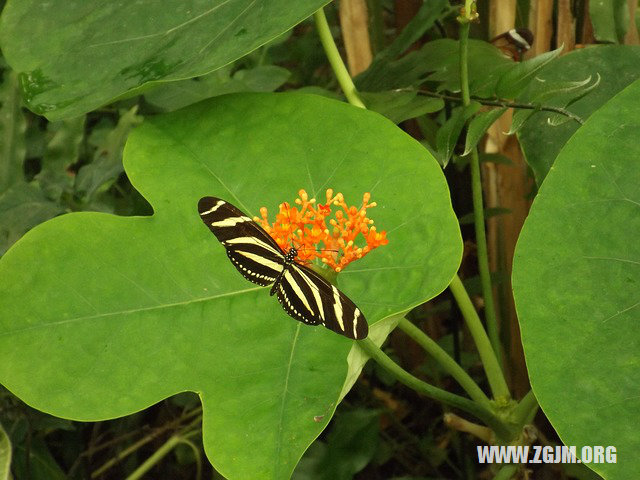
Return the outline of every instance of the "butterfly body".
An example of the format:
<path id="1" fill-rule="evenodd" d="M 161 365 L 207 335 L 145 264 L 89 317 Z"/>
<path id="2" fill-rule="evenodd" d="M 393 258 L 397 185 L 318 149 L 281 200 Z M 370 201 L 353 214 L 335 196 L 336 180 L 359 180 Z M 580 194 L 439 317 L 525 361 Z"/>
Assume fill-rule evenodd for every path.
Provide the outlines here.
<path id="1" fill-rule="evenodd" d="M 362 339 L 368 335 L 368 327 L 365 317 L 353 302 L 334 286 L 313 270 L 296 262 L 297 250 L 294 246 L 285 253 L 270 235 L 242 211 L 224 200 L 214 197 L 204 197 L 199 200 L 198 209 L 203 221 L 226 249 L 227 256 L 239 272 L 248 280 L 261 286 L 271 286 L 270 295 L 275 295 L 287 314 L 297 320 L 310 325 L 321 325 L 351 339 Z"/>

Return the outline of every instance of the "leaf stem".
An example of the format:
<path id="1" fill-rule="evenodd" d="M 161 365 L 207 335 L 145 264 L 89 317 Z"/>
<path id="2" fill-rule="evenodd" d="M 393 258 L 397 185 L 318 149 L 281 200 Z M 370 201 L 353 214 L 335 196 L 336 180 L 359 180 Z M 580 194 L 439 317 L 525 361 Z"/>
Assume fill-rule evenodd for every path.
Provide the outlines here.
<path id="1" fill-rule="evenodd" d="M 547 111 L 560 114 L 572 119 L 582 126 L 585 122 L 581 117 L 564 108 L 547 105 L 539 104 L 515 102 L 500 98 L 490 99 L 482 98 L 471 94 L 470 99 L 478 102 L 483 105 L 509 108 L 520 109 L 525 109 L 543 111 Z M 463 102 L 463 99 L 459 96 L 443 94 L 422 89 L 415 90 L 408 88 L 396 89 L 398 91 L 414 91 L 421 95 L 453 101 Z"/>
<path id="2" fill-rule="evenodd" d="M 190 443 L 187 439 L 188 437 L 200 433 L 199 429 L 184 435 L 175 435 L 171 437 L 134 471 L 125 480 L 137 480 L 141 478 L 152 468 L 158 463 L 174 448 L 181 443 Z"/>
<path id="3" fill-rule="evenodd" d="M 477 147 L 472 149 L 470 162 L 472 193 L 474 212 L 474 221 L 476 237 L 478 264 L 485 306 L 485 317 L 489 336 L 493 350 L 496 354 L 500 365 L 502 357 L 502 350 L 500 341 L 489 266 L 487 243 L 485 228 L 485 220 L 483 203 L 482 182 Z M 471 102 L 468 75 L 468 46 L 469 22 L 463 22 L 460 26 L 460 71 L 463 105 L 468 106 Z"/>
<path id="4" fill-rule="evenodd" d="M 449 287 L 460 309 L 476 345 L 488 379 L 494 398 L 506 400 L 510 398 L 510 393 L 503 374 L 488 336 L 466 290 L 463 285 L 458 275 L 455 275 L 450 284 Z"/>
<path id="5" fill-rule="evenodd" d="M 314 13 L 315 21 L 317 30 L 326 55 L 330 63 L 343 92 L 348 102 L 352 105 L 362 108 L 366 108 L 359 96 L 357 90 L 345 65 L 341 57 L 330 30 L 323 8 L 321 8 Z"/>
<path id="6" fill-rule="evenodd" d="M 476 402 L 436 387 L 425 382 L 412 375 L 390 359 L 370 338 L 366 338 L 357 342 L 358 346 L 388 372 L 394 376 L 397 380 L 416 391 L 445 404 L 455 407 L 474 415 L 481 420 L 492 429 L 500 437 L 504 439 L 509 439 L 513 437 L 514 433 L 511 428 L 502 421 L 492 412 Z"/>
<path id="7" fill-rule="evenodd" d="M 513 421 L 518 425 L 522 426 L 531 423 L 537 412 L 539 407 L 537 400 L 532 390 L 530 390 L 520 401 L 513 411 Z"/>
<path id="8" fill-rule="evenodd" d="M 419 328 L 405 318 L 402 318 L 397 326 L 402 330 L 424 349 L 435 360 L 458 382 L 474 401 L 488 409 L 492 408 L 490 400 L 471 377 L 467 373 L 445 350 Z"/>
<path id="9" fill-rule="evenodd" d="M 106 462 L 100 467 L 91 473 L 91 478 L 95 478 L 100 476 L 119 462 L 159 436 L 167 430 L 175 427 L 179 423 L 189 418 L 196 416 L 196 418 L 185 427 L 186 430 L 190 429 L 192 426 L 201 422 L 202 407 L 199 407 L 184 415 L 175 421 L 170 422 L 169 424 L 152 432 L 121 451 L 117 455 Z M 94 453 L 103 449 L 104 445 L 89 452 L 83 452 L 82 455 Z M 110 446 L 113 442 L 105 442 L 105 446 Z"/>

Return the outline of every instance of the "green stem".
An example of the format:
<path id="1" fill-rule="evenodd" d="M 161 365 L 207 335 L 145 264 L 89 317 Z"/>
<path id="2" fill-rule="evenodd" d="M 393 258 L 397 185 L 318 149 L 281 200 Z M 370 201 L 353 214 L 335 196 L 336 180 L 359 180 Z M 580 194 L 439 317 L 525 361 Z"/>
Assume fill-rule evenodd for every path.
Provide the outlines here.
<path id="1" fill-rule="evenodd" d="M 431 357 L 435 360 L 458 382 L 474 401 L 488 409 L 491 409 L 491 403 L 489 398 L 484 393 L 477 384 L 457 362 L 443 349 L 432 339 L 421 330 L 405 318 L 399 321 L 398 327 L 413 339 L 417 343 L 423 347 Z"/>
<path id="2" fill-rule="evenodd" d="M 366 108 L 359 96 L 355 86 L 341 57 L 332 35 L 323 9 L 321 8 L 315 12 L 314 16 L 317 30 L 322 44 L 329 61 L 348 102 L 353 105 L 362 108 Z"/>
<path id="3" fill-rule="evenodd" d="M 483 105 L 519 109 L 525 109 L 541 111 L 547 111 L 560 114 L 572 119 L 581 125 L 585 123 L 584 119 L 564 108 L 541 104 L 515 102 L 505 99 L 498 98 L 494 99 L 488 99 L 470 95 L 471 99 Z M 459 102 L 462 102 L 462 98 L 458 96 L 443 94 L 422 89 L 416 90 L 412 88 L 399 88 L 394 91 L 401 91 L 416 92 L 421 95 Z"/>
<path id="4" fill-rule="evenodd" d="M 496 356 L 486 332 L 478 315 L 459 276 L 455 275 L 450 284 L 449 287 L 460 309 L 476 345 L 488 379 L 494 398 L 510 399 L 510 393 L 501 369 Z"/>
<path id="5" fill-rule="evenodd" d="M 201 415 L 202 411 L 202 407 L 198 407 L 193 410 L 185 414 L 176 420 L 162 427 L 157 429 L 123 450 L 119 451 L 117 455 L 106 462 L 100 467 L 91 473 L 91 478 L 97 478 L 128 456 L 134 453 L 142 447 L 156 438 L 169 429 L 175 428 L 178 424 L 191 417 L 197 416 L 185 429 L 187 430 L 202 421 Z M 114 444 L 122 440 L 121 436 L 120 439 L 113 439 L 116 440 L 107 442 L 91 452 L 94 453 Z"/>
<path id="6" fill-rule="evenodd" d="M 144 462 L 133 472 L 125 480 L 137 480 L 141 478 L 152 468 L 157 464 L 174 448 L 181 443 L 187 442 L 186 438 L 199 432 L 199 429 L 186 435 L 175 435 L 170 438 Z"/>
<path id="7" fill-rule="evenodd" d="M 516 407 L 514 408 L 512 416 L 516 425 L 523 426 L 532 422 L 539 407 L 537 400 L 531 389 L 520 401 Z"/>
<path id="8" fill-rule="evenodd" d="M 474 210 L 474 220 L 477 248 L 478 264 L 485 306 L 485 317 L 489 336 L 493 349 L 496 353 L 500 365 L 502 358 L 502 350 L 499 335 L 489 266 L 485 225 L 482 188 L 482 183 L 479 158 L 477 148 L 474 148 L 471 153 L 470 167 L 471 173 L 472 195 Z M 468 45 L 469 23 L 465 22 L 460 25 L 460 71 L 463 105 L 467 106 L 471 103 L 468 74 Z"/>
<path id="9" fill-rule="evenodd" d="M 473 401 L 436 387 L 425 382 L 412 375 L 390 359 L 370 338 L 366 338 L 357 342 L 358 346 L 381 366 L 396 378 L 400 382 L 416 391 L 447 405 L 458 408 L 475 416 L 481 420 L 496 432 L 496 435 L 504 439 L 511 439 L 514 433 L 507 425 L 490 411 L 483 406 Z"/>

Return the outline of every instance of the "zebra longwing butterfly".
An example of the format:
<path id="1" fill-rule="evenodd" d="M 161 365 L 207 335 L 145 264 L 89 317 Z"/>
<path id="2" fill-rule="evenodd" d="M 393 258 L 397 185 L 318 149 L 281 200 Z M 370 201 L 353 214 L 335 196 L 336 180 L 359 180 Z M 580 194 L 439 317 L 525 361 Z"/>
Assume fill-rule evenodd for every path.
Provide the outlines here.
<path id="1" fill-rule="evenodd" d="M 267 232 L 235 206 L 221 199 L 214 197 L 202 197 L 198 204 L 198 210 L 203 221 L 223 245 L 229 258 L 238 271 L 248 280 L 261 286 L 272 285 L 269 295 L 275 295 L 287 314 L 297 320 L 309 325 L 321 325 L 351 339 L 364 339 L 368 333 L 368 325 L 364 316 L 354 303 L 334 286 L 310 268 L 296 263 L 297 251 L 293 246 L 286 254 Z"/>

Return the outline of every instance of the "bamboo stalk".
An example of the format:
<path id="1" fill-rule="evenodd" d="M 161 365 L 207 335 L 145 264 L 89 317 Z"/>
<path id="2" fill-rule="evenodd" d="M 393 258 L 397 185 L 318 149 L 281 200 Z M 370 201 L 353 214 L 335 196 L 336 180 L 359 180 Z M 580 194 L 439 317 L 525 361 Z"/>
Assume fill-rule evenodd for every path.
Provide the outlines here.
<path id="1" fill-rule="evenodd" d="M 521 228 L 528 211 L 529 204 L 526 199 L 531 187 L 527 174 L 527 168 L 515 136 L 508 136 L 503 133 L 509 130 L 513 111 L 509 110 L 489 129 L 484 151 L 488 153 L 498 153 L 507 157 L 512 161 L 512 165 L 483 163 L 483 185 L 487 206 L 491 208 L 503 207 L 510 209 L 511 213 L 487 219 L 487 228 L 490 263 L 490 270 L 504 272 L 506 279 L 510 278 L 512 260 L 516 242 Z M 512 390 L 518 396 L 524 394 L 529 388 L 528 380 L 520 338 L 519 328 L 511 291 L 510 281 L 507 280 L 497 287 L 497 301 L 501 333 L 504 343 L 506 360 L 505 367 Z M 490 6 L 490 35 L 494 36 L 515 27 L 516 3 L 511 1 L 506 9 L 502 0 L 492 0 Z M 535 2 L 531 2 L 531 8 L 535 8 Z"/>
<path id="2" fill-rule="evenodd" d="M 639 36 L 638 31 L 635 20 L 636 11 L 638 6 L 638 0 L 627 0 L 629 12 L 629 16 L 630 20 L 628 30 L 626 34 L 625 33 L 624 43 L 628 45 L 636 45 L 640 44 Z"/>
<path id="3" fill-rule="evenodd" d="M 372 51 L 368 28 L 368 16 L 366 0 L 340 0 L 339 5 L 339 14 L 343 40 L 346 52 L 348 68 L 352 77 L 367 69 L 372 60 Z"/>
<path id="4" fill-rule="evenodd" d="M 515 27 L 516 7 L 516 0 L 491 0 L 489 6 L 489 23 L 490 39 L 509 30 Z"/>
<path id="5" fill-rule="evenodd" d="M 575 47 L 575 25 L 576 27 L 575 19 L 572 12 L 571 5 L 571 0 L 558 0 L 558 4 L 557 8 L 558 12 L 557 21 L 557 40 L 556 42 L 558 47 L 564 45 L 563 54 L 573 50 Z"/>
<path id="6" fill-rule="evenodd" d="M 591 44 L 595 43 L 595 38 L 594 33 L 593 26 L 590 19 L 589 6 L 589 0 L 585 0 L 583 8 L 583 23 L 581 43 L 584 45 Z"/>
<path id="7" fill-rule="evenodd" d="M 534 39 L 532 47 L 529 53 L 532 57 L 551 50 L 551 41 L 553 30 L 553 0 L 539 0 L 531 3 L 529 25 L 534 35 Z"/>

